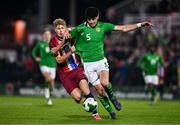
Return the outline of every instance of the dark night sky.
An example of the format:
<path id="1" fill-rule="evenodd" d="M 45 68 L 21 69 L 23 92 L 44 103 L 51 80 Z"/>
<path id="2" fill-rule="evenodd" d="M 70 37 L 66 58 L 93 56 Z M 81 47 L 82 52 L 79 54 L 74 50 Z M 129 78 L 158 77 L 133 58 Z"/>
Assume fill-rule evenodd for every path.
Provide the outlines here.
<path id="1" fill-rule="evenodd" d="M 0 14 L 1 24 L 0 22 L 1 26 L 3 22 L 7 22 L 7 21 L 29 16 L 30 18 L 30 15 L 37 15 L 38 11 L 38 0 L 4 0 L 0 5 Z M 83 22 L 84 13 L 85 9 L 89 6 L 95 6 L 100 9 L 100 10 L 102 14 L 102 19 L 104 19 L 105 13 L 107 8 L 115 4 L 120 3 L 118 2 L 123 0 L 76 0 L 76 7 L 77 17 L 76 22 L 77 24 L 81 23 L 82 20 Z M 50 0 L 50 16 L 49 23 L 51 23 L 54 19 L 59 17 L 64 18 L 68 23 L 69 19 L 69 0 Z"/>

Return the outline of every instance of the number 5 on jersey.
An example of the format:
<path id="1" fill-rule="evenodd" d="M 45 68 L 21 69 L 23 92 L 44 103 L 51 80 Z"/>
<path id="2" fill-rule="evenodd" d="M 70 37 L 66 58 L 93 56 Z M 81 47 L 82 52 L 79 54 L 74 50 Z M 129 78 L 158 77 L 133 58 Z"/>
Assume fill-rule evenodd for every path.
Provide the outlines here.
<path id="1" fill-rule="evenodd" d="M 91 40 L 90 34 L 86 34 L 86 40 L 89 41 Z"/>

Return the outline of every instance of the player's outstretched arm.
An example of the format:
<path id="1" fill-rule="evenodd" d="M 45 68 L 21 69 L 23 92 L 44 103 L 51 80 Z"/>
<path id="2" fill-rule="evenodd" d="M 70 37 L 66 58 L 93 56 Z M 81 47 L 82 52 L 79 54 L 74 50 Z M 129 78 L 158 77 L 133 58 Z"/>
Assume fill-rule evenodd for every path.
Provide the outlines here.
<path id="1" fill-rule="evenodd" d="M 118 31 L 127 32 L 132 31 L 139 28 L 146 27 L 152 27 L 153 25 L 153 24 L 147 21 L 145 21 L 140 23 L 134 24 L 120 25 L 116 25 L 114 29 L 114 30 Z"/>

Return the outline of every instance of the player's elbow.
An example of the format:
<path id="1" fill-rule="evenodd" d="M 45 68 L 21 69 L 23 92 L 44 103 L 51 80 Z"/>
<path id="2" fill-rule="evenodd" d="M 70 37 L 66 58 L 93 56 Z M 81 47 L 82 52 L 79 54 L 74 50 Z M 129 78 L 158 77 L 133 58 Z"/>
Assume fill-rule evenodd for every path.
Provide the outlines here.
<path id="1" fill-rule="evenodd" d="M 126 32 L 124 33 L 131 31 L 125 27 L 122 27 L 121 30 L 122 32 Z"/>
<path id="2" fill-rule="evenodd" d="M 116 26 L 114 29 L 114 30 L 124 32 L 128 32 L 128 31 L 126 27 L 127 26 Z"/>

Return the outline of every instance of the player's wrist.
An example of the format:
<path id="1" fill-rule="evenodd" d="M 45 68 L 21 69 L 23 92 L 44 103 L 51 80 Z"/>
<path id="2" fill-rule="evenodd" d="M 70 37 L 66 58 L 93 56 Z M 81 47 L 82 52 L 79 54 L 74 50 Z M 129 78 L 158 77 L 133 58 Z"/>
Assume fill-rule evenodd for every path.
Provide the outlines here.
<path id="1" fill-rule="evenodd" d="M 142 23 L 138 23 L 136 24 L 137 28 L 141 28 L 142 27 Z"/>

